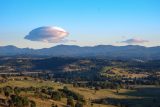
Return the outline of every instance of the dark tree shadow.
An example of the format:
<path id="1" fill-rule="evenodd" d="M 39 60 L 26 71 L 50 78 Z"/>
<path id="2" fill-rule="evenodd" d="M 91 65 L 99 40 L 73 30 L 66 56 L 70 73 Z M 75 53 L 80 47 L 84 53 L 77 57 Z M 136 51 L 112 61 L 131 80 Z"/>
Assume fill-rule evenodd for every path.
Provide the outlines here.
<path id="1" fill-rule="evenodd" d="M 129 91 L 125 93 L 114 93 L 118 95 L 123 95 L 128 96 L 128 98 L 122 99 L 118 98 L 120 99 L 116 98 L 110 98 L 98 99 L 93 101 L 94 103 L 105 104 L 109 104 L 114 105 L 120 107 L 160 107 L 160 88 L 154 87 L 149 88 L 151 87 L 141 87 L 143 88 L 138 88 L 133 91 Z M 132 96 L 133 98 L 130 97 Z"/>

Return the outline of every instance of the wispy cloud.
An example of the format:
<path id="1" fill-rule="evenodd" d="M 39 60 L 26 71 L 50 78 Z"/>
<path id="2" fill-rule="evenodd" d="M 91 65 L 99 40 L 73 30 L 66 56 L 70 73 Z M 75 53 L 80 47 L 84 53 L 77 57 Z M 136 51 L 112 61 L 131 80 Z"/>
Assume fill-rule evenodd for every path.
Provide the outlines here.
<path id="1" fill-rule="evenodd" d="M 55 27 L 45 26 L 46 27 L 41 27 L 34 29 L 31 31 L 29 33 L 26 37 L 25 35 L 25 39 L 27 39 L 33 41 L 38 41 L 52 43 L 58 43 L 71 41 L 65 38 L 70 34 L 67 32 L 67 31 L 59 27 Z"/>
<path id="2" fill-rule="evenodd" d="M 141 44 L 149 42 L 150 41 L 138 38 L 130 38 L 132 39 L 128 39 L 124 41 L 121 41 L 121 43 L 134 44 Z"/>

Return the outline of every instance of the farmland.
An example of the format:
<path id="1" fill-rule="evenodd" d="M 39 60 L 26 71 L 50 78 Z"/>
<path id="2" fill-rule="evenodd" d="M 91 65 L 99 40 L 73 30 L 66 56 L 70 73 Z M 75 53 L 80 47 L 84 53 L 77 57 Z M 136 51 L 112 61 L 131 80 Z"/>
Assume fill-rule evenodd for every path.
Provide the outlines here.
<path id="1" fill-rule="evenodd" d="M 77 87 L 73 87 L 73 85 L 71 84 L 65 84 L 57 82 L 49 81 L 48 80 L 46 81 L 40 79 L 36 79 L 29 77 L 9 77 L 11 78 L 7 78 L 7 82 L 3 83 L 0 84 L 1 89 L 2 88 L 8 86 L 12 87 L 26 88 L 33 87 L 37 88 L 52 87 L 54 90 L 63 89 L 64 86 L 68 87 L 68 89 L 80 94 L 83 95 L 86 101 L 85 105 L 83 106 L 88 107 L 92 107 L 90 106 L 97 107 L 119 107 L 119 105 L 122 104 L 118 102 L 126 103 L 130 105 L 130 106 L 139 107 L 143 105 L 152 105 L 152 107 L 157 107 L 160 105 L 159 100 L 160 92 L 160 88 L 155 86 L 135 86 L 135 89 L 119 89 L 119 90 L 118 94 L 116 89 L 103 89 L 97 90 L 89 88 Z M 58 101 L 51 99 L 40 97 L 36 96 L 33 91 L 30 91 L 26 92 L 22 91 L 20 94 L 20 96 L 25 96 L 32 100 L 36 102 L 37 107 L 51 107 L 52 103 L 54 103 L 58 105 L 58 107 L 62 107 L 66 105 L 67 101 L 67 99 L 65 98 L 63 98 L 59 101 Z M 3 93 L 2 92 L 0 95 L 0 99 L 1 98 L 7 99 Z M 152 91 L 152 93 L 149 92 Z M 76 103 L 76 101 L 73 102 Z"/>

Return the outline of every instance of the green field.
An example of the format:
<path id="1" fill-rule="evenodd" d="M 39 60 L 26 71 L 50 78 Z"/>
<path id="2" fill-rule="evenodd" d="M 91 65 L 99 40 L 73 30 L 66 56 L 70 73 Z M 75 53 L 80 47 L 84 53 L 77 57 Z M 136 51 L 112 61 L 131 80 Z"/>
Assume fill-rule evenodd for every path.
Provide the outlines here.
<path id="1" fill-rule="evenodd" d="M 91 107 L 91 101 L 98 99 L 96 100 L 102 99 L 107 101 L 107 103 L 101 104 L 93 104 L 93 107 L 116 107 L 120 106 L 119 103 L 119 102 L 123 104 L 123 103 L 127 103 L 128 104 L 132 107 L 159 107 L 160 105 L 160 87 L 150 86 L 137 86 L 134 90 L 124 89 L 120 89 L 118 94 L 116 91 L 117 90 L 109 89 L 101 89 L 96 91 L 92 89 L 86 88 L 74 87 L 70 84 L 66 84 L 58 83 L 50 81 L 46 81 L 42 80 L 29 78 L 28 80 L 24 80 L 23 78 L 20 80 L 16 80 L 12 78 L 9 78 L 9 81 L 8 81 L 4 83 L 0 83 L 0 86 L 1 88 L 7 86 L 16 87 L 47 87 L 52 87 L 57 90 L 57 89 L 61 89 L 65 86 L 66 86 L 71 90 L 80 94 L 84 96 L 87 102 L 85 106 L 86 107 Z M 66 102 L 66 98 L 64 98 L 60 101 L 58 101 L 43 99 L 36 97 L 35 97 L 33 93 L 29 92 L 25 93 L 23 92 L 19 95 L 24 96 L 26 96 L 35 101 L 37 105 L 37 107 L 50 107 L 53 102 L 55 102 L 60 107 L 61 107 L 65 106 Z M 5 97 L 2 93 L 0 96 L 0 98 L 4 98 Z M 115 104 L 112 103 L 114 102 Z"/>

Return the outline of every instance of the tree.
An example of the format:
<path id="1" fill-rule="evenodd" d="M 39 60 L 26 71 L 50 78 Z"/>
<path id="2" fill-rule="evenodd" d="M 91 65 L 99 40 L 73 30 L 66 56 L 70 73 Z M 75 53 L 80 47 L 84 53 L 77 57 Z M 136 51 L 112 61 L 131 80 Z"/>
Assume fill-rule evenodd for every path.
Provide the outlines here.
<path id="1" fill-rule="evenodd" d="M 0 93 L 4 92 L 3 91 L 1 87 L 0 89 Z"/>
<path id="2" fill-rule="evenodd" d="M 66 85 L 65 87 L 64 85 L 63 90 L 68 91 L 68 87 Z"/>
<path id="3" fill-rule="evenodd" d="M 30 107 L 36 107 L 36 103 L 35 102 L 31 100 L 30 103 Z"/>
<path id="4" fill-rule="evenodd" d="M 55 91 L 53 92 L 52 93 L 51 98 L 55 100 L 56 100 L 60 101 L 61 99 L 61 93 L 59 91 Z"/>
<path id="5" fill-rule="evenodd" d="M 7 97 L 11 96 L 10 95 L 9 91 L 5 90 L 7 91 L 4 91 L 4 95 Z"/>
<path id="6" fill-rule="evenodd" d="M 91 103 L 91 107 L 93 107 L 93 105 L 95 104 Z"/>
<path id="7" fill-rule="evenodd" d="M 53 102 L 51 106 L 52 107 L 58 107 L 58 105 L 55 105 Z"/>
<path id="8" fill-rule="evenodd" d="M 75 105 L 75 107 L 83 107 L 83 103 L 78 101 L 77 101 Z"/>
<path id="9" fill-rule="evenodd" d="M 22 100 L 22 98 L 16 95 L 11 95 L 10 98 L 9 105 L 12 107 L 12 105 L 16 106 L 17 107 L 23 107 Z"/>
<path id="10" fill-rule="evenodd" d="M 22 101 L 22 102 L 24 106 L 28 106 L 29 105 L 29 101 L 27 97 L 24 97 Z"/>
<path id="11" fill-rule="evenodd" d="M 13 91 L 12 87 L 8 86 L 7 86 L 3 88 L 4 93 L 6 97 L 9 97 L 10 95 Z"/>
<path id="12" fill-rule="evenodd" d="M 14 93 L 17 95 L 19 95 L 21 91 L 21 89 L 17 87 L 14 88 Z"/>
<path id="13" fill-rule="evenodd" d="M 29 101 L 27 97 L 22 97 L 15 95 L 11 95 L 10 98 L 9 102 L 8 102 L 10 107 L 12 107 L 14 105 L 16 107 L 25 107 L 29 106 Z"/>
<path id="14" fill-rule="evenodd" d="M 67 100 L 67 105 L 73 107 L 74 107 L 74 102 L 72 97 L 68 97 Z"/>
<path id="15" fill-rule="evenodd" d="M 118 84 L 116 84 L 116 93 L 118 94 L 120 89 L 120 85 Z"/>

